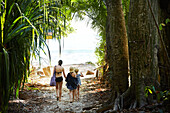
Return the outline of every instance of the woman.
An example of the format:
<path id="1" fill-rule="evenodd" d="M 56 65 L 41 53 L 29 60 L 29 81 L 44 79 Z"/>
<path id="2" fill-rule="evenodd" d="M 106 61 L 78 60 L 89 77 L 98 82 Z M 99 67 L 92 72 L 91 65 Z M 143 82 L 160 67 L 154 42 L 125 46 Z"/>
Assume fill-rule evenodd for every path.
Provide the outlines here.
<path id="1" fill-rule="evenodd" d="M 74 68 L 72 67 L 71 66 L 69 70 L 71 71 L 67 74 L 66 82 L 68 83 L 66 85 L 69 90 L 69 92 L 70 102 L 75 101 L 74 100 L 74 97 L 75 95 L 78 82 L 76 76 L 76 74 L 74 72 Z M 72 98 L 73 96 L 72 101 L 71 100 L 71 93 L 72 93 Z"/>
<path id="2" fill-rule="evenodd" d="M 56 77 L 55 82 L 56 80 L 56 88 L 57 100 L 61 101 L 62 89 L 63 79 L 62 74 L 62 72 L 65 78 L 66 78 L 65 72 L 63 67 L 61 66 L 63 62 L 61 61 L 63 60 L 59 60 L 58 63 L 58 65 L 54 67 L 54 69 L 53 73 L 55 73 Z"/>

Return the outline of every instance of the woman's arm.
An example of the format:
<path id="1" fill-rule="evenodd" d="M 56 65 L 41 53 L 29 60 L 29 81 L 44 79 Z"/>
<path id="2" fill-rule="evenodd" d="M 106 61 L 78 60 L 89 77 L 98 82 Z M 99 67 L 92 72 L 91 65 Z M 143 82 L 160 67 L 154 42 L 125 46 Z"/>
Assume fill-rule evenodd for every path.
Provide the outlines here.
<path id="1" fill-rule="evenodd" d="M 66 79 L 66 77 L 65 72 L 63 67 L 63 74 Z"/>

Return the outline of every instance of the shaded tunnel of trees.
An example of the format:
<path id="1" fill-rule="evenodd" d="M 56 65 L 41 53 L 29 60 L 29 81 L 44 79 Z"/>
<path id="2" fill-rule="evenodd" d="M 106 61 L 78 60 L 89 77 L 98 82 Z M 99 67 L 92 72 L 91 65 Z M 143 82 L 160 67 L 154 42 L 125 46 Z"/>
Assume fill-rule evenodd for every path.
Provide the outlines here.
<path id="1" fill-rule="evenodd" d="M 96 54 L 99 59 L 99 64 L 102 66 L 107 66 L 104 71 L 104 76 L 109 76 L 112 86 L 112 95 L 108 106 L 111 105 L 116 110 L 126 108 L 130 108 L 131 106 L 140 107 L 144 106 L 147 104 L 151 104 L 155 98 L 156 91 L 167 91 L 169 95 L 166 95 L 169 101 L 170 77 L 170 62 L 169 58 L 170 52 L 170 0 L 92 0 L 16 0 L 1 0 L 0 14 L 1 26 L 0 35 L 1 33 L 0 44 L 0 112 L 6 112 L 10 96 L 14 93 L 17 98 L 19 91 L 25 83 L 30 72 L 30 57 L 33 56 L 39 55 L 40 51 L 44 47 L 48 48 L 45 42 L 48 29 L 53 31 L 52 37 L 56 38 L 60 41 L 61 37 L 65 37 L 74 30 L 70 25 L 71 18 L 76 17 L 83 20 L 83 15 L 88 16 L 92 21 L 92 28 L 97 29 L 100 37 L 100 43 L 99 47 L 96 47 Z M 165 105 L 169 108 L 170 103 L 166 100 Z M 148 91 L 153 91 L 155 95 L 146 93 Z M 128 77 L 130 77 L 130 87 L 129 84 Z M 120 105 L 120 108 L 116 107 Z"/>

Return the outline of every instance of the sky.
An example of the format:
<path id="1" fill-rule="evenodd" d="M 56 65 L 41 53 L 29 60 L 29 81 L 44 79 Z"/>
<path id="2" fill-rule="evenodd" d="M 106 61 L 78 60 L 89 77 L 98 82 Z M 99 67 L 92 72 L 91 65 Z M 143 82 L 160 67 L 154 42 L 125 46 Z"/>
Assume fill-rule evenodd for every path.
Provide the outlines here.
<path id="1" fill-rule="evenodd" d="M 76 29 L 76 31 L 68 35 L 69 36 L 64 39 L 64 50 L 78 50 L 76 49 L 81 50 L 95 50 L 95 48 L 97 44 L 98 40 L 96 39 L 98 38 L 97 31 L 96 31 L 92 29 L 91 30 L 90 24 L 87 25 L 88 18 L 87 20 L 87 18 L 84 20 L 80 21 L 76 21 L 75 19 L 71 22 L 71 26 L 75 29 Z M 71 47 L 70 45 L 71 43 Z"/>
<path id="2" fill-rule="evenodd" d="M 52 64 L 56 64 L 56 62 L 60 59 L 64 60 L 65 62 L 65 64 L 73 64 L 84 63 L 88 61 L 97 62 L 97 59 L 94 52 L 95 52 L 95 49 L 97 46 L 99 35 L 98 37 L 97 31 L 93 30 L 90 26 L 90 24 L 87 25 L 88 18 L 86 16 L 86 19 L 81 21 L 76 21 L 74 18 L 73 21 L 72 20 L 71 25 L 75 30 L 76 31 L 68 35 L 68 37 L 65 37 L 64 40 L 64 49 L 63 46 L 63 39 L 61 39 L 62 52 L 60 57 L 59 54 L 59 45 L 58 40 L 54 39 L 49 39 L 49 41 L 48 43 L 52 59 Z M 46 59 L 48 58 L 44 55 L 41 56 Z M 72 51 L 75 50 L 77 51 Z M 87 51 L 82 51 L 85 50 Z"/>

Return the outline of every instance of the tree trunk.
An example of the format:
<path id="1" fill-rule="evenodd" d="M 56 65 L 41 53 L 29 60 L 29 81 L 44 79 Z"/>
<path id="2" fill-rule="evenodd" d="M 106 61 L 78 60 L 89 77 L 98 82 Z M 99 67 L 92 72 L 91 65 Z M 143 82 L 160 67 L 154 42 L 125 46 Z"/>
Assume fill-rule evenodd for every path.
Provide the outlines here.
<path id="1" fill-rule="evenodd" d="M 123 13 L 121 0 L 108 0 L 106 1 L 107 9 L 107 14 L 106 33 L 106 39 L 107 53 L 107 57 L 109 64 L 109 70 L 112 74 L 113 84 L 113 101 L 116 97 L 116 94 L 121 94 L 127 90 L 128 86 L 128 46 L 128 42 L 125 24 L 124 14 Z"/>
<path id="2" fill-rule="evenodd" d="M 170 56 L 170 38 L 169 40 L 170 34 L 170 23 L 166 24 L 165 21 L 166 19 L 170 17 L 170 1 L 166 0 L 160 0 L 159 5 L 160 9 L 159 24 L 164 23 L 165 25 L 162 30 L 161 33 L 162 36 L 165 44 L 166 49 L 169 54 L 168 56 Z M 170 68 L 168 64 L 168 62 L 163 51 L 163 49 L 161 45 L 160 44 L 159 53 L 159 66 L 161 81 L 160 80 L 161 86 L 161 90 L 169 90 L 170 88 Z"/>
<path id="3" fill-rule="evenodd" d="M 129 21 L 128 30 L 129 41 L 130 61 L 130 66 L 132 81 L 132 90 L 131 94 L 137 101 L 137 106 L 141 107 L 142 106 L 146 104 L 145 92 L 144 91 L 145 86 L 154 85 L 155 85 L 155 81 L 157 80 L 158 72 L 157 52 L 158 50 L 158 33 L 155 25 L 154 20 L 149 9 L 148 3 L 147 0 L 131 0 L 130 3 Z M 156 19 L 157 21 L 158 19 L 158 0 L 150 0 L 151 6 Z"/>

